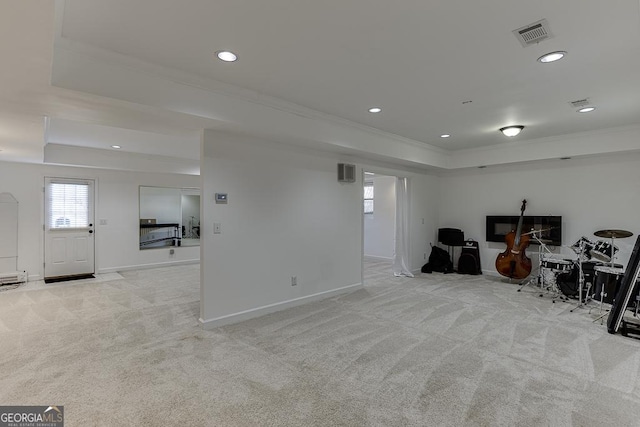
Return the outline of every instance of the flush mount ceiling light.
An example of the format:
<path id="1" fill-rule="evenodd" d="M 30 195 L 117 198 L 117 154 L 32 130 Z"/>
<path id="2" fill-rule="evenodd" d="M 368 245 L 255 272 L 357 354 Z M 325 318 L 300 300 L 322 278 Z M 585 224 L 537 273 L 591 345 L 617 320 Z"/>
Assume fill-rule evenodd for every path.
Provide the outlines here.
<path id="1" fill-rule="evenodd" d="M 230 51 L 218 51 L 217 53 L 216 51 L 216 56 L 221 60 L 225 62 L 234 62 L 238 59 L 237 55 Z"/>
<path id="2" fill-rule="evenodd" d="M 112 145 L 111 147 L 115 149 L 119 149 L 122 147 L 119 145 Z"/>
<path id="3" fill-rule="evenodd" d="M 594 111 L 597 108 L 593 107 L 585 107 L 578 110 L 577 111 L 577 112 L 582 113 L 586 113 Z"/>
<path id="4" fill-rule="evenodd" d="M 371 113 L 379 113 L 383 110 L 379 107 L 373 107 L 368 110 Z"/>
<path id="5" fill-rule="evenodd" d="M 439 136 L 442 138 L 448 138 L 452 135 L 448 134 L 443 134 Z"/>
<path id="6" fill-rule="evenodd" d="M 498 129 L 506 136 L 511 137 L 517 136 L 524 128 L 524 126 L 520 125 L 516 125 L 518 126 L 509 126 Z"/>
<path id="7" fill-rule="evenodd" d="M 557 61 L 563 58 L 567 55 L 567 51 L 555 51 L 546 54 L 540 57 L 539 57 L 537 61 L 543 63 L 549 63 Z"/>

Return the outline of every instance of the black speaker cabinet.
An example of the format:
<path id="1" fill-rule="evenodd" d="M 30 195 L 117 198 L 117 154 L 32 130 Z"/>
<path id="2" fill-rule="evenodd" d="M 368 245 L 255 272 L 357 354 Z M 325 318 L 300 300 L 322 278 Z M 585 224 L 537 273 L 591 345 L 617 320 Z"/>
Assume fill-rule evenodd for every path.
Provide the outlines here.
<path id="1" fill-rule="evenodd" d="M 462 230 L 453 228 L 440 228 L 438 231 L 438 241 L 447 246 L 464 246 L 464 234 Z"/>

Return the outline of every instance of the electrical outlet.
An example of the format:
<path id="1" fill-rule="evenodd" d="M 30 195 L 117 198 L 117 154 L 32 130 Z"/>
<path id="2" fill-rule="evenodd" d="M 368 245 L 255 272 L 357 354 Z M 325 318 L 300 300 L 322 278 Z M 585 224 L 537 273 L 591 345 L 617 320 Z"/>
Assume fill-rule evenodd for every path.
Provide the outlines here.
<path id="1" fill-rule="evenodd" d="M 297 286 L 297 276 L 291 276 L 291 286 Z"/>
<path id="2" fill-rule="evenodd" d="M 170 249 L 169 253 L 170 255 L 174 255 L 175 251 L 174 249 Z"/>
<path id="3" fill-rule="evenodd" d="M 214 234 L 221 234 L 221 223 L 214 223 Z"/>

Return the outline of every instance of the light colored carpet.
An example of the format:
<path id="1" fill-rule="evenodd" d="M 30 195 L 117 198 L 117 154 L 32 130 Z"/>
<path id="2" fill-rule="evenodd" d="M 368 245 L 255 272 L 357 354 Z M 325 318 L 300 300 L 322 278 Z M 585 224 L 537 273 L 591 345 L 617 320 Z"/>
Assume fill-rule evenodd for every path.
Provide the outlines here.
<path id="1" fill-rule="evenodd" d="M 531 288 L 516 293 L 517 286 L 490 277 L 434 274 L 408 278 L 394 278 L 387 263 L 367 262 L 366 289 L 211 331 L 198 328 L 199 271 L 197 265 L 124 272 L 121 279 L 0 292 L 0 404 L 65 405 L 66 426 L 149 426 L 172 425 L 199 426 L 567 426 L 640 425 L 640 341 L 606 333 L 606 327 L 592 321 L 596 314 L 583 309 L 570 313 L 573 304 L 552 302 Z"/>

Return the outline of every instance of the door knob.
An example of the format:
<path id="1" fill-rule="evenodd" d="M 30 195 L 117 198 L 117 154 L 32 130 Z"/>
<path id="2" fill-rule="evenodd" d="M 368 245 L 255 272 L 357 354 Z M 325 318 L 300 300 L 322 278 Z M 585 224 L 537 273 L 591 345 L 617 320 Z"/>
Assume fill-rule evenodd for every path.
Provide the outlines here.
<path id="1" fill-rule="evenodd" d="M 94 231 L 93 230 L 89 230 L 89 233 L 93 233 Z"/>

